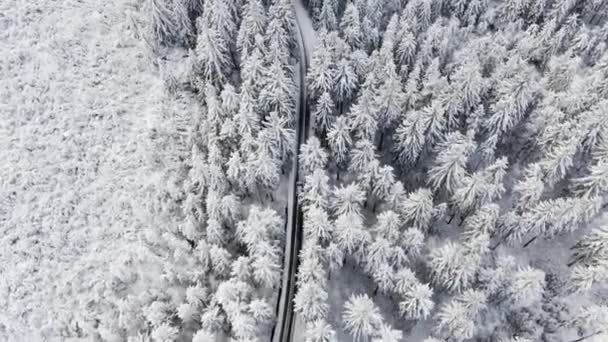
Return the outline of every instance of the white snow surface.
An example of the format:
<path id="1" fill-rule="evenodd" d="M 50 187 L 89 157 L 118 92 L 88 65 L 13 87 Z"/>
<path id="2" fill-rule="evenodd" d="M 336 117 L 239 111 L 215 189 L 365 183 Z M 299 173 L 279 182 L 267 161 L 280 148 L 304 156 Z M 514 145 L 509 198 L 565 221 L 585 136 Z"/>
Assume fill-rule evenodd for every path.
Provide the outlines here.
<path id="1" fill-rule="evenodd" d="M 314 49 L 316 45 L 316 33 L 314 29 L 313 24 L 308 12 L 305 8 L 301 0 L 294 0 L 293 2 L 295 10 L 296 17 L 300 24 L 300 29 L 303 37 L 307 55 L 309 62 L 310 63 Z"/>

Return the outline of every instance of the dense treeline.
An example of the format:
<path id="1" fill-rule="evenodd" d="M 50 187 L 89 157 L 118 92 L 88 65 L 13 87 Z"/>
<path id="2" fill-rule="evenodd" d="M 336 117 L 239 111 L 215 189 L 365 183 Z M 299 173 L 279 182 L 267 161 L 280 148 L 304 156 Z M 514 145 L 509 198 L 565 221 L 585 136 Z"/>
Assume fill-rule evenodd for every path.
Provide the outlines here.
<path id="1" fill-rule="evenodd" d="M 402 318 L 401 328 L 408 330 L 421 320 L 432 321 L 429 340 L 508 340 L 515 336 L 530 340 L 563 341 L 596 337 L 605 332 L 607 306 L 598 301 L 594 291 L 605 288 L 608 261 L 606 233 L 600 218 L 608 188 L 606 163 L 608 86 L 608 7 L 602 1 L 450 1 L 312 0 L 306 3 L 318 30 L 318 42 L 307 78 L 316 135 L 301 151 L 306 177 L 304 196 L 306 242 L 302 252 L 296 308 L 307 323 L 309 341 L 332 341 L 341 327 L 356 340 L 398 341 L 403 334 L 387 327 L 370 297 L 355 295 L 345 304 L 341 323 L 328 315 L 335 302 L 327 296 L 333 271 L 350 272 L 351 266 L 370 280 L 369 296 L 385 297 L 395 304 L 385 311 Z M 537 257 L 542 249 L 556 258 L 549 263 Z"/>
<path id="2" fill-rule="evenodd" d="M 608 95 L 608 7 L 603 1 L 508 0 L 503 2 L 446 0 L 310 0 L 305 3 L 316 28 L 317 42 L 306 77 L 314 134 L 299 151 L 304 238 L 294 308 L 306 324 L 306 341 L 327 342 L 345 338 L 366 341 L 398 341 L 421 328 L 428 341 L 490 340 L 495 341 L 580 341 L 604 335 L 608 308 L 601 300 L 608 269 L 608 236 L 601 220 L 608 183 L 607 161 Z M 200 342 L 228 336 L 238 341 L 266 337 L 273 320 L 273 291 L 279 285 L 284 224 L 282 190 L 294 152 L 296 53 L 294 15 L 290 1 L 230 0 L 188 1 L 149 0 L 150 26 L 145 36 L 157 53 L 172 45 L 189 50 L 188 71 L 178 77 L 167 76 L 167 90 L 192 93 L 203 107 L 190 134 L 192 153 L 177 191 L 162 203 L 181 225 L 150 235 L 150 248 L 180 267 L 163 269 L 170 288 L 188 290 L 158 299 L 149 306 L 145 325 L 156 339 L 169 340 L 191 334 Z M 343 279 L 360 279 L 367 293 L 352 292 Z M 338 291 L 351 297 L 345 302 L 331 295 Z M 331 316 L 340 310 L 341 319 Z"/>
<path id="3" fill-rule="evenodd" d="M 202 112 L 194 114 L 192 127 L 189 133 L 191 155 L 177 186 L 177 193 L 160 202 L 160 206 L 174 208 L 167 213 L 178 226 L 160 228 L 147 240 L 151 249 L 169 260 L 162 276 L 168 279 L 167 287 L 179 292 L 159 298 L 149 306 L 150 313 L 145 325 L 155 339 L 162 341 L 182 338 L 206 341 L 229 337 L 236 341 L 248 341 L 268 337 L 275 318 L 276 291 L 280 284 L 283 248 L 285 195 L 281 187 L 289 170 L 295 144 L 294 124 L 297 88 L 295 84 L 295 25 L 292 5 L 288 0 L 266 1 L 257 0 L 239 1 L 226 0 L 188 1 L 149 0 L 150 24 L 146 36 L 158 55 L 176 48 L 188 51 L 188 57 L 180 62 L 188 67 L 181 73 L 167 73 L 166 84 L 170 94 L 190 93 L 202 106 Z"/>

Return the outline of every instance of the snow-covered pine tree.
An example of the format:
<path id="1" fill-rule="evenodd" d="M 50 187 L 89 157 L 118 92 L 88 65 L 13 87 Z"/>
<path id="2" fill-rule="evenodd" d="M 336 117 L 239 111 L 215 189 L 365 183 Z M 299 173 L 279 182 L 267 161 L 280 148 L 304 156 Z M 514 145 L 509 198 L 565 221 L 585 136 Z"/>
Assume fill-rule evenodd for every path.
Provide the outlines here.
<path id="1" fill-rule="evenodd" d="M 383 319 L 376 305 L 366 294 L 360 295 L 355 295 L 353 294 L 345 304 L 342 317 L 345 329 L 353 338 L 356 341 L 369 341 L 371 337 L 377 334 L 383 322 Z"/>
<path id="2" fill-rule="evenodd" d="M 524 172 L 524 176 L 514 185 L 513 190 L 515 193 L 517 200 L 516 208 L 520 211 L 535 205 L 540 201 L 545 188 L 542 175 L 542 168 L 537 163 L 527 166 Z"/>
<path id="3" fill-rule="evenodd" d="M 267 70 L 267 74 L 261 79 L 264 85 L 261 91 L 258 101 L 260 108 L 270 111 L 276 111 L 281 118 L 287 119 L 290 126 L 295 123 L 295 103 L 294 96 L 295 86 L 289 70 L 290 66 L 284 66 L 281 60 L 273 60 L 270 64 Z"/>
<path id="4" fill-rule="evenodd" d="M 205 79 L 216 84 L 224 83 L 234 68 L 234 62 L 232 54 L 230 35 L 235 25 L 234 18 L 227 9 L 221 8 L 210 10 L 210 14 L 199 17 L 196 22 L 197 32 L 197 42 L 195 51 L 196 57 L 196 67 Z M 224 0 L 216 0 L 217 4 L 223 4 Z M 228 12 L 225 14 L 218 14 L 224 11 Z"/>
<path id="5" fill-rule="evenodd" d="M 401 293 L 403 297 L 399 304 L 399 310 L 402 316 L 408 319 L 412 320 L 425 319 L 429 316 L 435 305 L 432 299 L 433 291 L 428 284 L 424 284 L 416 281 L 412 286 L 407 288 L 408 289 Z"/>
<path id="6" fill-rule="evenodd" d="M 354 256 L 357 261 L 365 260 L 366 256 L 365 251 L 371 240 L 371 236 L 364 226 L 363 220 L 356 213 L 348 212 L 338 216 L 335 223 L 334 240 L 347 255 Z"/>
<path id="7" fill-rule="evenodd" d="M 303 229 L 305 238 L 312 241 L 325 242 L 330 240 L 333 229 L 332 225 L 329 219 L 329 216 L 325 210 L 319 207 L 314 206 L 304 208 L 304 225 Z"/>
<path id="8" fill-rule="evenodd" d="M 352 143 L 351 133 L 351 129 L 347 116 L 338 116 L 327 133 L 327 139 L 333 155 L 338 165 L 343 164 L 347 161 Z"/>
<path id="9" fill-rule="evenodd" d="M 321 145 L 320 140 L 315 136 L 311 136 L 305 143 L 301 145 L 299 157 L 299 162 L 302 167 L 304 175 L 312 174 L 315 170 L 320 169 L 325 169 L 328 161 L 328 155 L 324 148 Z"/>
<path id="10" fill-rule="evenodd" d="M 462 213 L 466 215 L 470 211 L 478 207 L 501 197 L 505 190 L 503 183 L 503 179 L 506 173 L 508 163 L 506 158 L 499 158 L 496 162 L 485 169 L 474 173 L 470 176 L 466 176 L 462 181 L 462 185 L 455 191 L 452 197 L 452 203 L 458 207 Z"/>
<path id="11" fill-rule="evenodd" d="M 338 24 L 335 11 L 337 10 L 338 4 L 337 0 L 324 0 L 320 10 L 316 16 L 317 29 L 320 30 L 332 31 L 337 28 Z"/>
<path id="12" fill-rule="evenodd" d="M 183 1 L 147 0 L 144 5 L 149 16 L 150 26 L 150 35 L 153 41 L 165 45 L 170 45 L 174 44 L 181 45 L 188 45 L 193 34 L 193 26 L 188 16 L 187 2 Z"/>
<path id="13" fill-rule="evenodd" d="M 565 232 L 572 232 L 579 228 L 581 224 L 587 223 L 597 214 L 601 207 L 602 202 L 602 198 L 566 198 L 562 197 L 540 202 L 535 206 L 522 214 L 522 224 L 528 234 L 532 234 L 532 239 L 525 244 L 526 246 L 539 236 L 542 235 L 549 238 Z"/>
<path id="14" fill-rule="evenodd" d="M 298 313 L 302 315 L 306 322 L 310 322 L 326 318 L 329 308 L 327 301 L 328 296 L 326 291 L 321 284 L 314 282 L 302 282 L 294 298 L 294 310 Z"/>
<path id="15" fill-rule="evenodd" d="M 398 212 L 404 220 L 405 224 L 410 224 L 424 232 L 428 230 L 433 217 L 433 194 L 428 188 L 421 188 L 407 195 L 407 197 L 398 204 Z"/>
<path id="16" fill-rule="evenodd" d="M 358 97 L 356 103 L 354 103 L 347 115 L 350 122 L 350 126 L 356 137 L 361 140 L 376 141 L 376 137 L 379 127 L 378 116 L 375 106 L 376 92 L 369 78 L 362 86 Z"/>
<path id="17" fill-rule="evenodd" d="M 365 194 L 357 183 L 352 183 L 345 186 L 339 186 L 334 189 L 334 198 L 332 204 L 333 211 L 335 216 L 350 214 L 361 215 L 361 207 L 365 199 Z"/>
<path id="18" fill-rule="evenodd" d="M 260 0 L 246 0 L 243 6 L 242 12 L 242 21 L 241 21 L 236 42 L 236 47 L 241 54 L 241 56 L 245 56 L 249 54 L 255 45 L 255 37 L 258 35 L 262 35 L 268 25 L 268 20 L 264 6 Z"/>
<path id="19" fill-rule="evenodd" d="M 303 203 L 305 207 L 315 207 L 323 210 L 327 210 L 331 193 L 329 185 L 329 178 L 322 168 L 317 169 L 311 174 L 305 177 L 305 181 L 303 189 Z"/>
<path id="20" fill-rule="evenodd" d="M 336 64 L 334 85 L 335 84 L 336 103 L 338 106 L 340 114 L 344 113 L 346 107 L 351 101 L 358 86 L 358 78 L 352 61 L 342 57 Z"/>
<path id="21" fill-rule="evenodd" d="M 305 342 L 337 342 L 337 338 L 336 333 L 332 326 L 324 320 L 318 319 L 307 324 L 306 329 L 306 333 Z"/>
<path id="22" fill-rule="evenodd" d="M 447 135 L 444 141 L 437 146 L 437 155 L 431 167 L 428 172 L 428 182 L 436 192 L 443 188 L 449 193 L 453 193 L 456 188 L 461 184 L 463 179 L 467 174 L 466 165 L 469 157 L 475 148 L 475 144 L 472 138 L 464 135 L 458 132 L 454 132 Z"/>
<path id="23" fill-rule="evenodd" d="M 598 227 L 593 229 L 588 233 L 581 237 L 581 238 L 571 249 L 573 250 L 572 261 L 568 264 L 569 266 L 577 264 L 590 265 L 595 265 L 604 263 L 608 263 L 608 230 L 604 227 Z"/>
<path id="24" fill-rule="evenodd" d="M 488 252 L 489 238 L 487 234 L 481 234 L 460 243 L 449 242 L 442 246 L 434 249 L 430 252 L 429 259 L 429 266 L 431 270 L 431 276 L 433 283 L 446 289 L 452 292 L 457 292 L 468 288 L 474 280 L 476 275 L 480 268 L 484 255 Z"/>
<path id="25" fill-rule="evenodd" d="M 545 272 L 526 266 L 518 269 L 512 276 L 509 287 L 509 298 L 512 304 L 517 307 L 522 307 L 534 305 L 541 300 L 544 292 L 546 283 L 545 280 Z"/>
<path id="26" fill-rule="evenodd" d="M 315 130 L 320 136 L 324 136 L 329 128 L 333 123 L 335 119 L 335 104 L 333 99 L 329 92 L 323 92 L 319 98 L 315 106 L 312 114 L 313 120 L 313 126 Z"/>
<path id="27" fill-rule="evenodd" d="M 340 21 L 340 31 L 342 34 L 344 40 L 354 49 L 361 48 L 361 27 L 359 10 L 354 2 L 348 2 L 345 9 Z"/>
<path id="28" fill-rule="evenodd" d="M 260 139 L 262 144 L 273 158 L 281 161 L 284 163 L 294 154 L 295 140 L 295 130 L 289 127 L 289 119 L 276 112 L 272 111 L 266 117 L 263 123 L 263 129 L 260 133 Z"/>
<path id="29" fill-rule="evenodd" d="M 335 86 L 335 62 L 337 61 L 332 60 L 332 55 L 329 49 L 320 46 L 314 49 L 310 65 L 310 68 L 306 76 L 306 82 L 311 98 L 315 99 L 325 92 L 331 93 Z M 322 31 L 318 40 L 323 41 L 325 32 Z"/>
<path id="30" fill-rule="evenodd" d="M 442 306 L 440 308 L 438 313 L 436 314 L 437 324 L 435 328 L 437 333 L 443 336 L 455 339 L 457 341 L 465 340 L 473 337 L 477 329 L 476 322 L 480 313 L 486 306 L 486 297 L 483 292 L 474 290 L 467 290 Z"/>

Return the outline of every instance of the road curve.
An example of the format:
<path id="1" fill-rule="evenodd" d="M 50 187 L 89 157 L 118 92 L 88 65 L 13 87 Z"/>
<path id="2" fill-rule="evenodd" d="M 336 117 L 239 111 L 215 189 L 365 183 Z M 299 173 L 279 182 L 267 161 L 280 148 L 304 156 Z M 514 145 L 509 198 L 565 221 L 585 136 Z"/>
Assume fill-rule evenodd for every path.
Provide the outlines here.
<path id="1" fill-rule="evenodd" d="M 298 194 L 299 170 L 299 157 L 300 146 L 307 140 L 309 123 L 309 110 L 306 91 L 306 74 L 308 66 L 308 59 L 300 22 L 296 15 L 296 25 L 298 32 L 298 40 L 300 51 L 300 93 L 298 113 L 298 118 L 296 124 L 296 151 L 293 160 L 289 187 L 286 234 L 283 268 L 283 275 L 278 297 L 276 312 L 277 316 L 277 321 L 272 331 L 271 342 L 291 342 L 294 324 L 293 300 L 296 292 L 296 274 L 299 261 L 298 255 L 302 244 L 302 228 L 303 214 L 299 202 Z"/>

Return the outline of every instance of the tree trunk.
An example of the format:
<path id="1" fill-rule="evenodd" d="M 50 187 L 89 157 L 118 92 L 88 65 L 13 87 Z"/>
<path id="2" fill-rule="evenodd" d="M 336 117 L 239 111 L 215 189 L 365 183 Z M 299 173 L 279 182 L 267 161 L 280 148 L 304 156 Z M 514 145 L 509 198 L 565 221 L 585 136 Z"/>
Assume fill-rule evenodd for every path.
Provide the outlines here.
<path id="1" fill-rule="evenodd" d="M 512 228 L 506 235 L 502 237 L 496 245 L 492 247 L 489 248 L 492 250 L 494 250 L 502 244 L 508 237 L 512 235 L 515 229 L 516 228 Z"/>
<path id="2" fill-rule="evenodd" d="M 582 337 L 574 340 L 569 341 L 571 342 L 579 342 L 583 341 L 587 339 L 603 333 L 605 332 L 603 330 L 599 330 L 601 331 L 598 331 L 589 335 L 585 336 Z"/>
<path id="3" fill-rule="evenodd" d="M 450 218 L 447 222 L 447 224 L 451 224 L 452 221 L 456 215 L 456 213 L 455 213 L 453 214 L 452 214 Z"/>
<path id="4" fill-rule="evenodd" d="M 576 258 L 572 261 L 567 264 L 567 267 L 571 267 L 577 263 L 584 258 L 580 257 L 577 257 L 579 258 Z"/>
<path id="5" fill-rule="evenodd" d="M 526 248 L 527 247 L 539 237 L 539 235 L 537 235 L 535 236 L 523 245 L 523 248 Z"/>

